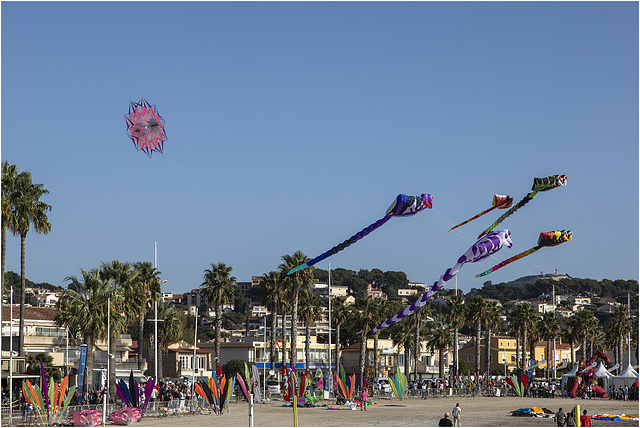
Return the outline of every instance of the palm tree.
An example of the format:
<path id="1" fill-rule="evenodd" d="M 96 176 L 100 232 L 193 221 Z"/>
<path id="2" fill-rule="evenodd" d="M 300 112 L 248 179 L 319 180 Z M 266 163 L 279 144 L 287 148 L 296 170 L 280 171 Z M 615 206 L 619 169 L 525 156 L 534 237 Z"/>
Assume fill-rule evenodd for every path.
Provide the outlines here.
<path id="1" fill-rule="evenodd" d="M 143 370 L 144 340 L 143 341 L 144 330 L 144 317 L 147 311 L 152 307 L 154 302 L 158 300 L 161 291 L 160 272 L 152 266 L 151 262 L 139 262 L 134 264 L 134 268 L 137 273 L 136 280 L 132 289 L 137 294 L 143 298 L 142 304 L 140 307 L 140 312 L 137 314 L 139 322 L 138 327 L 138 369 Z"/>
<path id="2" fill-rule="evenodd" d="M 292 310 L 291 329 L 290 360 L 290 367 L 294 369 L 297 359 L 297 349 L 296 345 L 297 337 L 298 309 L 300 293 L 312 286 L 313 280 L 313 267 L 300 270 L 290 275 L 287 275 L 289 292 L 291 299 Z M 293 255 L 282 255 L 283 263 L 279 264 L 279 268 L 285 276 L 291 269 L 311 260 L 300 251 L 296 251 Z"/>
<path id="3" fill-rule="evenodd" d="M 542 339 L 546 341 L 546 354 L 547 380 L 550 376 L 550 372 L 555 365 L 555 355 L 551 357 L 551 342 L 558 336 L 560 329 L 560 322 L 561 324 L 560 316 L 552 312 L 545 312 L 538 322 L 538 330 Z"/>
<path id="4" fill-rule="evenodd" d="M 271 369 L 275 369 L 276 355 L 276 332 L 278 309 L 278 302 L 282 299 L 284 291 L 283 283 L 283 279 L 280 272 L 272 271 L 263 275 L 264 278 L 261 283 L 262 289 L 260 300 L 263 305 L 270 307 L 271 313 L 270 347 L 270 365 Z"/>
<path id="5" fill-rule="evenodd" d="M 537 319 L 535 310 L 533 308 L 530 303 L 523 303 L 517 305 L 512 311 L 509 316 L 510 324 L 510 331 L 518 331 L 522 333 L 521 352 L 522 359 L 521 363 L 523 367 L 526 367 L 527 361 L 526 357 L 527 339 L 528 332 L 533 331 Z"/>
<path id="6" fill-rule="evenodd" d="M 573 325 L 578 328 L 577 333 L 577 337 L 581 340 L 582 354 L 582 359 L 586 361 L 589 357 L 587 350 L 587 344 L 595 334 L 599 324 L 598 320 L 590 310 L 581 310 L 574 315 L 573 319 L 575 320 Z"/>
<path id="7" fill-rule="evenodd" d="M 31 173 L 27 171 L 19 174 L 16 180 L 14 197 L 11 201 L 11 207 L 13 219 L 8 225 L 12 227 L 11 232 L 20 236 L 21 244 L 21 287 L 20 310 L 19 333 L 19 355 L 24 356 L 24 315 L 26 283 L 25 265 L 26 245 L 26 236 L 33 225 L 34 232 L 46 234 L 51 231 L 51 225 L 48 220 L 46 212 L 51 210 L 51 206 L 41 201 L 40 198 L 50 192 L 45 189 L 43 184 L 35 184 L 32 182 Z"/>
<path id="8" fill-rule="evenodd" d="M 404 374 L 408 377 L 410 371 L 409 367 L 410 363 L 410 350 L 414 343 L 415 336 L 414 338 L 415 328 L 405 319 L 389 328 L 391 338 L 396 346 L 403 349 L 404 353 Z"/>
<path id="9" fill-rule="evenodd" d="M 476 350 L 475 355 L 475 364 L 476 382 L 478 382 L 481 375 L 480 368 L 480 351 L 481 345 L 480 345 L 482 326 L 487 317 L 488 307 L 488 301 L 484 300 L 481 296 L 475 296 L 470 302 L 467 308 L 466 318 L 475 326 L 476 332 L 475 346 Z"/>
<path id="10" fill-rule="evenodd" d="M 215 313 L 215 359 L 220 365 L 220 348 L 222 321 L 222 311 L 223 305 L 229 303 L 233 299 L 235 292 L 235 286 L 236 278 L 231 275 L 232 267 L 220 262 L 216 264 L 211 264 L 211 269 L 205 269 L 204 274 L 204 280 L 200 287 L 205 287 L 202 294 L 206 296 L 210 305 L 215 305 L 216 308 Z"/>
<path id="11" fill-rule="evenodd" d="M 158 378 L 163 380 L 163 357 L 166 353 L 170 343 L 181 339 L 184 324 L 183 321 L 183 315 L 170 301 L 158 300 L 158 318 L 164 320 L 158 324 L 158 342 L 159 346 L 158 355 Z M 151 323 L 145 324 L 145 337 L 150 338 L 154 333 L 155 326 Z M 154 312 L 156 308 L 149 308 L 145 318 L 150 318 L 155 316 Z M 149 346 L 151 341 L 149 340 Z"/>
<path id="12" fill-rule="evenodd" d="M 118 289 L 112 286 L 112 281 L 104 281 L 101 277 L 98 269 L 87 270 L 81 269 L 82 276 L 81 280 L 74 276 L 70 276 L 64 279 L 71 282 L 59 300 L 58 305 L 58 312 L 54 319 L 56 325 L 68 328 L 71 336 L 83 335 L 84 342 L 87 346 L 88 356 L 86 363 L 87 378 L 91 379 L 93 375 L 94 357 L 94 344 L 96 340 L 105 340 L 107 335 L 107 303 L 109 298 L 116 298 L 119 293 Z"/>
<path id="13" fill-rule="evenodd" d="M 446 350 L 451 348 L 453 344 L 453 339 L 447 317 L 442 314 L 438 314 L 430 324 L 426 334 L 427 344 L 432 352 L 437 349 L 439 358 L 439 376 L 441 379 L 445 379 L 444 372 L 444 357 L 443 355 Z"/>
<path id="14" fill-rule="evenodd" d="M 381 299 L 375 299 L 374 301 L 373 322 L 376 326 L 394 314 L 400 311 L 400 306 L 397 301 L 389 301 Z M 379 338 L 380 330 L 374 334 L 374 349 L 373 372 L 373 379 L 378 379 L 378 360 Z"/>
<path id="15" fill-rule="evenodd" d="M 18 174 L 16 165 L 9 165 L 6 160 L 2 165 L 1 206 L 1 220 L 2 224 L 1 237 L 1 266 L 0 289 L 0 297 L 4 291 L 4 278 L 6 255 L 6 245 L 7 229 L 14 231 L 18 228 L 15 223 L 15 213 L 10 209 L 16 196 L 14 195 Z"/>
<path id="16" fill-rule="evenodd" d="M 485 371 L 489 377 L 490 373 L 490 366 L 491 344 L 491 340 L 492 330 L 499 328 L 501 321 L 500 315 L 501 313 L 497 302 L 493 301 L 487 301 L 487 305 L 486 316 L 483 323 L 485 330 Z"/>
<path id="17" fill-rule="evenodd" d="M 336 334 L 335 347 L 336 345 L 335 362 L 335 369 L 339 374 L 340 354 L 341 345 L 340 336 L 341 327 L 347 320 L 349 311 L 345 303 L 346 298 L 342 297 L 335 297 L 332 306 L 332 312 L 331 310 L 332 323 L 335 327 Z"/>
<path id="18" fill-rule="evenodd" d="M 576 357 L 575 346 L 579 339 L 579 335 L 580 327 L 576 323 L 576 317 L 571 317 L 573 318 L 568 319 L 564 325 L 563 333 L 563 337 L 569 342 L 570 345 L 571 361 L 573 367 L 576 363 Z"/>
<path id="19" fill-rule="evenodd" d="M 613 314 L 609 319 L 605 327 L 606 331 L 611 343 L 613 346 L 616 362 L 620 363 L 619 367 L 619 371 L 624 369 L 622 362 L 624 353 L 624 347 L 626 336 L 632 329 L 630 313 L 628 308 L 623 306 L 618 306 Z"/>
<path id="20" fill-rule="evenodd" d="M 107 339 L 109 342 L 109 348 L 115 351 L 114 341 L 125 329 L 125 323 L 131 323 L 144 306 L 144 297 L 133 288 L 138 274 L 133 268 L 132 263 L 113 260 L 110 263 L 101 263 L 100 276 L 104 282 L 113 284 L 114 289 L 118 291 L 110 301 L 111 309 L 110 315 L 111 317 L 111 324 L 110 335 Z M 109 378 L 116 380 L 116 371 L 115 364 L 109 364 Z M 115 382 L 110 382 L 109 389 L 109 396 L 116 396 L 116 389 Z"/>
<path id="21" fill-rule="evenodd" d="M 423 318 L 429 314 L 430 306 L 430 301 L 412 314 L 410 321 L 414 328 L 414 336 L 413 359 L 414 376 L 414 380 L 418 379 L 417 364 L 420 354 L 421 332 L 423 322 Z M 410 296 L 407 300 L 407 304 L 411 304 L 420 298 L 423 294 L 417 293 Z"/>
<path id="22" fill-rule="evenodd" d="M 364 296 L 364 297 L 356 299 L 354 311 L 355 319 L 357 322 L 358 328 L 361 329 L 360 334 L 360 340 L 361 344 L 360 349 L 360 358 L 359 369 L 361 382 L 364 382 L 364 378 L 365 360 L 367 348 L 367 335 L 370 330 L 378 324 L 375 321 L 375 313 L 377 306 L 372 298 L 368 296 Z"/>
<path id="23" fill-rule="evenodd" d="M 463 294 L 456 294 L 447 301 L 446 311 L 447 319 L 450 327 L 454 329 L 454 353 L 453 357 L 454 362 L 453 367 L 457 370 L 459 364 L 458 359 L 459 330 L 465 323 L 466 319 L 465 317 L 466 313 L 464 303 L 464 298 Z M 456 371 L 456 377 L 458 374 Z"/>
<path id="24" fill-rule="evenodd" d="M 322 314 L 322 302 L 318 294 L 311 289 L 306 289 L 302 295 L 303 297 L 300 304 L 300 316 L 305 328 L 305 364 L 306 370 L 310 370 L 310 352 L 311 332 L 311 328 L 315 322 Z"/>

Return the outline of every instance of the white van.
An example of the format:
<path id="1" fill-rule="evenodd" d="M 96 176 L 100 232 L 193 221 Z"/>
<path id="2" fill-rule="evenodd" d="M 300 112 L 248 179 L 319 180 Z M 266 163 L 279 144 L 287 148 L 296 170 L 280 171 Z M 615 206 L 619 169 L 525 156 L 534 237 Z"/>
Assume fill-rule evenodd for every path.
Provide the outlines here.
<path id="1" fill-rule="evenodd" d="M 280 394 L 281 390 L 280 384 L 278 380 L 273 379 L 269 379 L 266 381 L 267 391 L 271 394 Z"/>
<path id="2" fill-rule="evenodd" d="M 379 386 L 379 391 L 386 393 L 391 392 L 391 387 L 389 382 L 388 379 L 381 378 L 383 379 L 378 379 L 377 382 Z"/>

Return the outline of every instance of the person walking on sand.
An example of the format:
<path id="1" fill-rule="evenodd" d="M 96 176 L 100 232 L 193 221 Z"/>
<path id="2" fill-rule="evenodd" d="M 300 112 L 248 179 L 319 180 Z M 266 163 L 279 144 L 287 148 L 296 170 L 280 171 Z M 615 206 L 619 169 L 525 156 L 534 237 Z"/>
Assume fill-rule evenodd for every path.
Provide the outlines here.
<path id="1" fill-rule="evenodd" d="M 559 410 L 556 414 L 554 418 L 556 422 L 558 427 L 560 427 L 564 426 L 566 417 L 566 414 L 564 413 L 562 408 L 559 408 Z"/>
<path id="2" fill-rule="evenodd" d="M 568 413 L 566 417 L 565 424 L 568 427 L 575 427 L 575 423 L 574 412 L 572 411 Z"/>
<path id="3" fill-rule="evenodd" d="M 368 394 L 367 389 L 365 386 L 361 395 L 362 400 L 361 405 L 361 411 L 365 411 L 367 410 L 367 406 Z"/>
<path id="4" fill-rule="evenodd" d="M 456 406 L 454 407 L 452 412 L 453 416 L 453 426 L 461 427 L 461 409 L 459 403 L 456 403 Z"/>
<path id="5" fill-rule="evenodd" d="M 444 413 L 444 417 L 440 419 L 438 426 L 441 427 L 449 427 L 453 426 L 453 422 L 451 421 L 449 412 Z"/>
<path id="6" fill-rule="evenodd" d="M 580 425 L 583 427 L 590 427 L 591 425 L 591 420 L 589 415 L 587 415 L 587 410 L 585 410 L 584 409 L 583 414 L 580 418 Z"/>

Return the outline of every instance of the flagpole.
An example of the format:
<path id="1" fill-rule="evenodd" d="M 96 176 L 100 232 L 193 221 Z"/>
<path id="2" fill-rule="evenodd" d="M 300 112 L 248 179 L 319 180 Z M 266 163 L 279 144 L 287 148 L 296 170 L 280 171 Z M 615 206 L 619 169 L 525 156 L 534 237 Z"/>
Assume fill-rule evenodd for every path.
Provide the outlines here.
<path id="1" fill-rule="evenodd" d="M 329 343 L 328 358 L 328 366 L 329 370 L 328 383 L 328 393 L 330 397 L 332 389 L 332 369 L 331 348 L 332 344 L 331 339 L 332 328 L 331 323 L 331 264 L 329 261 L 328 268 L 328 313 L 329 329 L 328 334 L 329 338 L 328 343 Z"/>

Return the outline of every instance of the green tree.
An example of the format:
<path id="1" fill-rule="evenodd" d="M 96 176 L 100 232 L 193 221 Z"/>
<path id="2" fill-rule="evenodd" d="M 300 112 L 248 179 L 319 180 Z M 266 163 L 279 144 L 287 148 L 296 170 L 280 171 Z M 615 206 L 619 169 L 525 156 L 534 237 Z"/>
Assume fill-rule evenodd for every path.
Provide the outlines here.
<path id="1" fill-rule="evenodd" d="M 528 334 L 530 332 L 534 329 L 537 319 L 536 313 L 530 303 L 521 303 L 516 306 L 509 315 L 510 330 L 520 331 L 522 335 L 521 350 L 522 361 L 521 363 L 523 367 L 527 364 L 526 353 Z"/>
<path id="2" fill-rule="evenodd" d="M 215 346 L 215 358 L 219 365 L 220 357 L 220 348 L 222 313 L 223 305 L 228 303 L 233 299 L 235 292 L 235 286 L 236 278 L 231 276 L 232 268 L 221 262 L 217 264 L 211 264 L 211 268 L 204 271 L 204 280 L 201 285 L 204 289 L 202 294 L 206 296 L 210 305 L 215 305 L 216 309 L 215 318 L 216 341 Z"/>
<path id="3" fill-rule="evenodd" d="M 115 292 L 110 302 L 111 307 L 110 316 L 110 335 L 107 339 L 112 353 L 115 354 L 115 339 L 125 330 L 127 323 L 132 323 L 143 306 L 143 297 L 134 288 L 134 282 L 137 276 L 137 272 L 133 270 L 133 265 L 129 262 L 123 262 L 115 259 L 110 262 L 101 264 L 100 275 L 105 283 L 113 285 Z M 109 379 L 116 379 L 116 366 L 114 360 L 109 366 Z M 109 397 L 115 397 L 117 393 L 115 382 L 110 382 L 109 389 Z"/>
<path id="4" fill-rule="evenodd" d="M 618 306 L 615 311 L 609 319 L 605 326 L 605 330 L 610 340 L 611 345 L 613 345 L 614 353 L 616 361 L 620 363 L 618 372 L 624 368 L 622 363 L 625 358 L 624 348 L 626 341 L 627 334 L 631 332 L 632 326 L 629 309 L 623 306 Z"/>
<path id="5" fill-rule="evenodd" d="M 159 379 L 163 379 L 163 361 L 164 357 L 168 351 L 169 344 L 182 338 L 183 327 L 186 321 L 184 313 L 179 310 L 170 301 L 158 300 L 158 319 L 163 320 L 158 323 L 158 344 L 160 349 L 156 349 L 158 357 L 158 375 Z M 144 336 L 149 338 L 149 345 L 155 330 L 155 323 L 146 323 Z M 145 318 L 151 318 L 155 316 L 155 308 L 149 308 Z M 147 346 L 147 349 L 152 349 L 152 346 Z"/>
<path id="6" fill-rule="evenodd" d="M 467 307 L 467 313 L 466 317 L 475 327 L 476 332 L 475 345 L 475 363 L 476 383 L 478 383 L 481 376 L 480 366 L 481 344 L 480 345 L 481 338 L 482 326 L 487 317 L 488 305 L 488 301 L 487 301 L 478 295 L 472 299 Z"/>
<path id="7" fill-rule="evenodd" d="M 336 348 L 335 357 L 335 369 L 339 374 L 340 368 L 341 336 L 340 335 L 342 326 L 347 320 L 349 311 L 347 306 L 345 304 L 345 297 L 336 297 L 332 299 L 331 310 L 332 323 L 335 329 L 336 335 L 335 344 Z"/>
<path id="8" fill-rule="evenodd" d="M 40 352 L 36 354 L 26 354 L 27 374 L 41 376 L 41 361 L 44 366 L 46 376 L 48 383 L 51 378 L 53 378 L 54 382 L 61 382 L 62 377 L 59 369 L 52 367 L 53 361 L 53 357 L 49 354 Z"/>
<path id="9" fill-rule="evenodd" d="M 489 376 L 491 371 L 490 369 L 491 339 L 492 331 L 499 328 L 502 319 L 500 318 L 501 312 L 497 302 L 493 301 L 487 301 L 487 305 L 485 317 L 483 321 L 483 325 L 485 329 L 485 371 Z"/>
<path id="10" fill-rule="evenodd" d="M 26 239 L 28 233 L 31 228 L 37 233 L 41 233 L 46 234 L 51 231 L 51 225 L 48 220 L 47 213 L 52 207 L 39 199 L 50 192 L 45 189 L 43 184 L 36 184 L 32 182 L 31 172 L 21 172 L 17 177 L 15 184 L 15 191 L 10 202 L 10 208 L 12 220 L 8 222 L 8 226 L 12 228 L 11 231 L 20 236 L 21 248 L 21 281 L 22 287 L 20 301 L 19 344 L 19 354 L 24 357 L 24 310 L 26 297 L 25 293 L 26 287 L 25 283 L 26 279 L 25 271 Z"/>
<path id="11" fill-rule="evenodd" d="M 297 349 L 296 345 L 297 339 L 298 310 L 300 294 L 305 290 L 311 288 L 313 281 L 313 267 L 300 270 L 290 275 L 286 275 L 290 270 L 311 260 L 300 251 L 296 251 L 293 255 L 282 255 L 283 262 L 279 266 L 279 270 L 286 276 L 292 311 L 291 322 L 290 360 L 290 367 L 294 368 L 297 360 Z"/>
<path id="12" fill-rule="evenodd" d="M 359 329 L 361 329 L 360 336 L 360 346 L 359 369 L 361 382 L 365 381 L 364 380 L 365 361 L 367 346 L 367 335 L 370 330 L 377 325 L 375 322 L 376 317 L 375 312 L 377 307 L 372 298 L 368 296 L 357 299 L 354 306 L 354 315 Z"/>
<path id="13" fill-rule="evenodd" d="M 307 370 L 310 370 L 310 352 L 311 332 L 311 328 L 317 319 L 319 319 L 322 313 L 322 302 L 318 294 L 313 289 L 308 289 L 303 292 L 303 297 L 300 304 L 300 316 L 305 328 L 305 366 Z"/>
<path id="14" fill-rule="evenodd" d="M 278 303 L 283 297 L 285 291 L 282 274 L 276 271 L 272 271 L 263 275 L 264 278 L 261 284 L 262 286 L 262 292 L 260 300 L 263 305 L 270 307 L 271 313 L 270 347 L 270 367 L 275 370 L 276 354 L 276 332 L 278 309 Z"/>
<path id="15" fill-rule="evenodd" d="M 459 331 L 466 322 L 466 313 L 464 304 L 464 295 L 461 293 L 453 296 L 447 301 L 445 313 L 450 327 L 454 329 L 454 337 L 453 341 L 454 345 L 454 357 L 453 365 L 454 369 L 459 368 L 458 355 L 457 349 L 459 342 Z"/>
<path id="16" fill-rule="evenodd" d="M 555 356 L 552 357 L 551 353 L 551 343 L 558 335 L 560 331 L 561 321 L 560 316 L 552 312 L 545 312 L 538 321 L 538 330 L 542 339 L 546 341 L 546 355 L 547 379 L 551 377 L 551 372 L 555 364 Z"/>
<path id="17" fill-rule="evenodd" d="M 427 345 L 431 350 L 438 350 L 439 364 L 439 377 L 443 380 L 445 377 L 444 359 L 443 355 L 445 351 L 453 346 L 453 338 L 451 334 L 450 327 L 446 316 L 442 314 L 438 314 L 429 324 L 426 335 Z"/>
<path id="18" fill-rule="evenodd" d="M 586 360 L 593 354 L 588 354 L 587 345 L 595 334 L 598 328 L 599 324 L 598 320 L 591 311 L 583 309 L 576 313 L 573 318 L 575 319 L 574 325 L 577 329 L 577 336 L 581 342 L 582 356 L 582 360 Z"/>
<path id="19" fill-rule="evenodd" d="M 423 325 L 423 319 L 430 313 L 430 302 L 428 302 L 413 313 L 409 319 L 414 329 L 413 361 L 414 375 L 414 380 L 418 378 L 417 367 L 417 363 L 420 355 L 421 333 Z M 407 304 L 412 304 L 419 299 L 422 295 L 421 293 L 417 293 L 410 296 L 407 300 Z"/>
<path id="20" fill-rule="evenodd" d="M 6 160 L 2 165 L 1 192 L 1 220 L 2 224 L 1 235 L 2 244 L 1 255 L 1 260 L 0 297 L 4 292 L 4 277 L 6 257 L 6 250 L 7 230 L 16 231 L 17 227 L 15 213 L 12 209 L 13 204 L 18 195 L 14 194 L 18 177 L 18 174 L 16 165 L 10 165 Z"/>
<path id="21" fill-rule="evenodd" d="M 58 311 L 54 319 L 56 325 L 69 328 L 69 334 L 74 337 L 82 333 L 84 343 L 87 344 L 88 355 L 86 365 L 86 373 L 91 377 L 93 373 L 95 340 L 107 340 L 107 312 L 108 299 L 114 298 L 119 294 L 119 290 L 112 286 L 114 282 L 102 280 L 98 268 L 87 271 L 81 268 L 82 276 L 81 280 L 75 276 L 68 276 L 64 281 L 71 281 L 67 289 L 62 295 L 58 303 Z"/>
<path id="22" fill-rule="evenodd" d="M 404 351 L 404 374 L 408 377 L 410 373 L 410 352 L 415 340 L 414 334 L 415 332 L 414 326 L 412 326 L 406 319 L 388 328 L 390 331 L 390 336 L 396 346 Z"/>
<path id="23" fill-rule="evenodd" d="M 147 311 L 151 309 L 160 296 L 161 291 L 160 272 L 152 266 L 151 262 L 139 262 L 134 264 L 134 268 L 137 272 L 136 279 L 131 290 L 137 295 L 143 298 L 139 307 L 138 318 L 138 369 L 143 370 L 144 341 L 143 339 L 144 331 L 144 317 Z"/>

